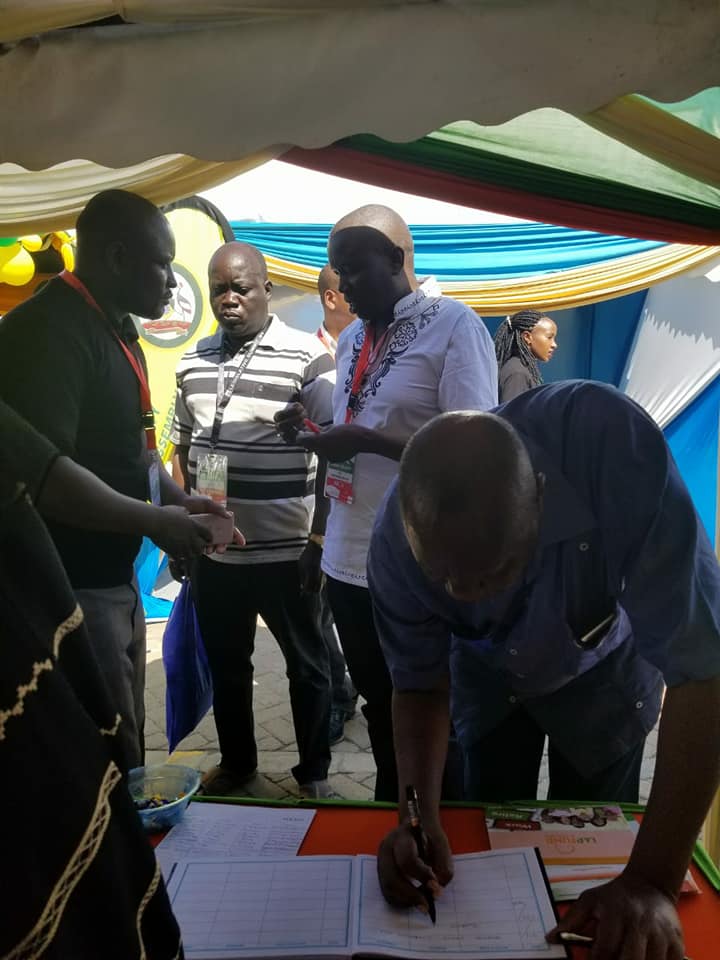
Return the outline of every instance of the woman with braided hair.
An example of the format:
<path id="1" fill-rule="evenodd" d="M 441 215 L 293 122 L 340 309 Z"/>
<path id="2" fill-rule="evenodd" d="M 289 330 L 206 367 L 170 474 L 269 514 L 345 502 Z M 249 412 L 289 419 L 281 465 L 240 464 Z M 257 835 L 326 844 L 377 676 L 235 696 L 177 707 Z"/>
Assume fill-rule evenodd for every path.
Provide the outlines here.
<path id="1" fill-rule="evenodd" d="M 494 338 L 499 371 L 499 401 L 503 403 L 542 383 L 542 377 L 539 370 L 538 361 L 545 362 L 549 360 L 557 347 L 556 341 L 557 327 L 553 320 L 536 310 L 525 309 L 515 313 L 500 324 Z"/>

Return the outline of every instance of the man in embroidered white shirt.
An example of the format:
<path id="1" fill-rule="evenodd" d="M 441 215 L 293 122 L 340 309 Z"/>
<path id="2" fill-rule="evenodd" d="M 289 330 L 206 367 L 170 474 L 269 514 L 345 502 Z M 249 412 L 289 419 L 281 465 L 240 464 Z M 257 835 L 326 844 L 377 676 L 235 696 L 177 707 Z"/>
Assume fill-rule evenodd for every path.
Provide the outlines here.
<path id="1" fill-rule="evenodd" d="M 299 432 L 305 412 L 296 403 L 275 417 L 286 437 L 329 459 L 327 487 L 332 503 L 326 533 L 322 564 L 333 614 L 353 683 L 366 701 L 364 709 L 377 770 L 375 799 L 397 801 L 397 783 L 391 717 L 392 684 L 376 634 L 366 576 L 367 553 L 375 515 L 386 490 L 396 473 L 404 446 L 415 431 L 439 413 L 461 409 L 488 410 L 497 404 L 497 368 L 492 340 L 482 321 L 464 304 L 443 296 L 433 278 L 419 284 L 414 272 L 413 241 L 405 221 L 387 207 L 372 204 L 346 215 L 332 229 L 329 244 L 329 262 L 339 277 L 339 289 L 358 318 L 340 337 L 336 357 L 337 380 L 333 398 L 334 426 L 318 434 Z"/>

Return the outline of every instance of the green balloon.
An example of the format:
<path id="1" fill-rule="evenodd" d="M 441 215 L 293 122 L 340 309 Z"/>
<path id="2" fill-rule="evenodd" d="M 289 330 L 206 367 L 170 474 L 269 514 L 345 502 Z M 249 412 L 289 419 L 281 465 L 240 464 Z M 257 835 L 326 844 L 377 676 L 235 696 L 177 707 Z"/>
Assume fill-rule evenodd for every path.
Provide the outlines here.
<path id="1" fill-rule="evenodd" d="M 4 238 L 0 237 L 0 247 L 5 247 L 10 246 L 18 242 L 17 238 Z"/>

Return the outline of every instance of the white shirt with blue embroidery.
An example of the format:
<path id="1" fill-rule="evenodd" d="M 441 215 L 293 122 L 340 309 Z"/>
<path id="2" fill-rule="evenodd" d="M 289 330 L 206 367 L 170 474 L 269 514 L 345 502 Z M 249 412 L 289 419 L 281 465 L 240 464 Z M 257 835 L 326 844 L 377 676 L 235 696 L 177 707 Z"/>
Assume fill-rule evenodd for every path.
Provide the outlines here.
<path id="1" fill-rule="evenodd" d="M 437 414 L 457 410 L 487 410 L 497 405 L 497 365 L 493 342 L 483 321 L 467 305 L 442 295 L 436 280 L 429 278 L 419 288 L 397 302 L 384 350 L 370 364 L 360 393 L 354 423 L 405 441 Z M 385 492 L 398 471 L 398 462 L 373 454 L 360 453 L 355 459 L 352 505 L 333 500 L 325 538 L 322 567 L 327 575 L 349 584 L 367 588 L 366 561 L 375 516 Z M 350 386 L 365 334 L 364 324 L 359 318 L 340 335 L 336 357 L 337 380 L 333 395 L 333 423 L 344 424 Z"/>

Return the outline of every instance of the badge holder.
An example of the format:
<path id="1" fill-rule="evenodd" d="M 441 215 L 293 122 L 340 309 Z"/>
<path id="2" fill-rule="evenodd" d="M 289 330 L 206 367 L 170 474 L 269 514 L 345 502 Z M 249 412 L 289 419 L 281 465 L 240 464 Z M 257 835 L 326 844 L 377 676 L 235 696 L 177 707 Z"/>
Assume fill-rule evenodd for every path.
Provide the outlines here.
<path id="1" fill-rule="evenodd" d="M 208 497 L 223 507 L 227 508 L 228 460 L 227 455 L 211 452 L 198 457 L 195 488 L 199 495 Z"/>
<path id="2" fill-rule="evenodd" d="M 343 461 L 328 462 L 327 466 L 324 492 L 326 497 L 348 505 L 354 503 L 353 483 L 355 462 L 354 458 Z"/>

